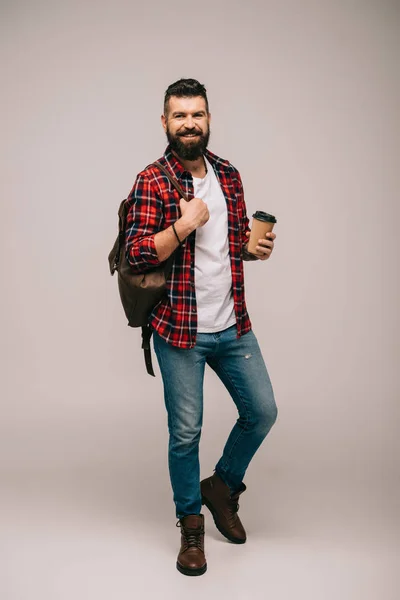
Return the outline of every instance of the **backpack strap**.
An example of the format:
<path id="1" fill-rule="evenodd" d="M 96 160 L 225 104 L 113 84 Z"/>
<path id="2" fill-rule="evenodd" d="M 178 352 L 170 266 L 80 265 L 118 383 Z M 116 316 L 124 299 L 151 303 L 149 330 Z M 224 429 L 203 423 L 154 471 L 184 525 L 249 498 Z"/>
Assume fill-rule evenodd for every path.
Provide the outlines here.
<path id="1" fill-rule="evenodd" d="M 147 373 L 155 378 L 154 370 L 153 369 L 151 351 L 150 340 L 152 336 L 153 331 L 149 325 L 145 326 L 142 326 L 142 348 L 144 352 L 144 356 Z"/>
<path id="2" fill-rule="evenodd" d="M 159 168 L 164 174 L 168 179 L 172 185 L 178 192 L 179 194 L 184 200 L 189 201 L 187 195 L 179 184 L 175 177 L 172 176 L 165 166 L 160 163 L 161 162 L 155 161 L 157 162 L 152 163 Z"/>

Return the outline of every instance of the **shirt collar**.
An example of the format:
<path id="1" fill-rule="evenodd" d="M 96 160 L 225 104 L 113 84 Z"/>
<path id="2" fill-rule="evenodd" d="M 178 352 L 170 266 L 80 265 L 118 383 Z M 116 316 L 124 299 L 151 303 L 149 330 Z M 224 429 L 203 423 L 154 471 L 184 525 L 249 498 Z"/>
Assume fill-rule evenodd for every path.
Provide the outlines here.
<path id="1" fill-rule="evenodd" d="M 172 172 L 173 175 L 178 178 L 182 178 L 187 172 L 179 161 L 173 153 L 171 149 L 170 145 L 168 145 L 165 151 L 164 155 L 167 165 Z"/>

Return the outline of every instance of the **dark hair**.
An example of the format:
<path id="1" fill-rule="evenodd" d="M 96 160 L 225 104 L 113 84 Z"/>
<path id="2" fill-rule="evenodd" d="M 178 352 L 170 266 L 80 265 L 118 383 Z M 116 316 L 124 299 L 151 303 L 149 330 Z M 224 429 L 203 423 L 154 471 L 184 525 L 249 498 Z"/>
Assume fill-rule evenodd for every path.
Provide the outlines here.
<path id="1" fill-rule="evenodd" d="M 206 88 L 195 79 L 186 79 L 182 78 L 169 86 L 165 92 L 164 103 L 164 114 L 166 115 L 168 111 L 168 106 L 169 100 L 171 96 L 182 97 L 195 97 L 200 96 L 204 98 L 206 105 L 207 112 L 209 112 L 209 108 L 208 101 L 206 93 Z"/>

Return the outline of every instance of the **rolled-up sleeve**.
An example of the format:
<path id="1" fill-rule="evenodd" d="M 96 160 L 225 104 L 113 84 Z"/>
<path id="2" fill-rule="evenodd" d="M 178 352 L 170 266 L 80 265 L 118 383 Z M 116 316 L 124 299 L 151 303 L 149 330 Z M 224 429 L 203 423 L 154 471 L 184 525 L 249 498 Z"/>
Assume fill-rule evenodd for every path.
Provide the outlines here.
<path id="1" fill-rule="evenodd" d="M 161 198 L 153 188 L 150 181 L 146 175 L 139 174 L 130 194 L 127 199 L 127 208 L 125 245 L 126 257 L 133 270 L 139 273 L 143 273 L 160 264 L 158 257 L 154 240 L 154 235 L 162 229 L 163 217 L 163 204 Z"/>

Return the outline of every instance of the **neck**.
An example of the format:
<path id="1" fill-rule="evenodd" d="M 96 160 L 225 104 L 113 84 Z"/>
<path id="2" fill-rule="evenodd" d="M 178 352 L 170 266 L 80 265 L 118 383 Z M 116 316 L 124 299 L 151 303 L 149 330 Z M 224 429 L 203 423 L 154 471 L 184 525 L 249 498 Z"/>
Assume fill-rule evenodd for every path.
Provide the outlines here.
<path id="1" fill-rule="evenodd" d="M 183 159 L 179 156 L 173 151 L 173 153 L 182 165 L 184 169 L 190 172 L 194 177 L 201 178 L 205 177 L 207 170 L 205 162 L 203 155 L 197 159 L 193 161 Z"/>

